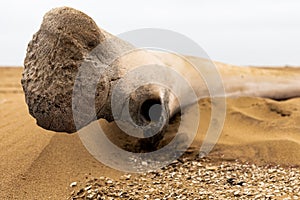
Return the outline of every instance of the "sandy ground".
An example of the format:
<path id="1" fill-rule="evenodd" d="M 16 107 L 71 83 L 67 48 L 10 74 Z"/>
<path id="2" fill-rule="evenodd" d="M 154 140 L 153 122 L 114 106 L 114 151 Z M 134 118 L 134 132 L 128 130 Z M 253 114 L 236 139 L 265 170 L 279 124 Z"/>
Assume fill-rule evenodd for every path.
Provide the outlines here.
<path id="1" fill-rule="evenodd" d="M 37 126 L 34 119 L 29 115 L 20 83 L 22 68 L 0 68 L 0 173 L 1 177 L 0 188 L 0 199 L 66 199 L 70 193 L 69 184 L 74 181 L 83 180 L 88 173 L 95 177 L 106 176 L 116 179 L 124 173 L 106 167 L 93 158 L 83 146 L 77 134 L 70 135 L 62 133 L 56 133 L 44 130 Z M 300 165 L 300 99 L 292 99 L 284 101 L 274 101 L 269 99 L 242 97 L 227 99 L 227 115 L 222 135 L 210 156 L 218 159 L 231 160 L 237 159 L 252 162 L 259 165 L 270 164 L 292 165 L 296 166 Z M 198 133 L 191 149 L 197 149 L 201 141 L 201 136 L 206 130 L 210 114 L 210 104 L 208 99 L 199 101 L 202 116 Z M 118 131 L 114 124 L 102 123 L 106 128 Z"/>

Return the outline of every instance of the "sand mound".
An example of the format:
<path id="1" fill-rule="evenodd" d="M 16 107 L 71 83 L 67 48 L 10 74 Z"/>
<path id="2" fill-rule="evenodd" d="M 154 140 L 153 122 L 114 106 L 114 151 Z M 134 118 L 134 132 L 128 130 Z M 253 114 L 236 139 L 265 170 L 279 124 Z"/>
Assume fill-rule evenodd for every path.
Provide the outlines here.
<path id="1" fill-rule="evenodd" d="M 20 83 L 22 68 L 0 68 L 0 136 L 0 159 L 1 187 L 0 199 L 43 199 L 47 198 L 58 199 L 68 196 L 71 191 L 69 184 L 74 181 L 83 180 L 89 172 L 94 177 L 106 176 L 118 180 L 123 173 L 104 166 L 93 158 L 84 148 L 77 134 L 71 135 L 46 131 L 36 125 L 34 119 L 29 116 Z M 223 131 L 218 143 L 209 156 L 214 160 L 233 160 L 237 159 L 260 165 L 271 164 L 291 165 L 296 166 L 300 165 L 300 99 L 292 99 L 284 101 L 277 101 L 261 98 L 243 97 L 227 99 L 227 115 Z M 199 102 L 201 113 L 201 119 L 198 134 L 190 150 L 198 151 L 210 118 L 210 103 L 208 99 L 204 99 Z M 114 124 L 101 121 L 102 126 L 110 130 L 112 134 L 116 134 L 119 130 Z M 171 126 L 168 133 L 172 134 L 172 128 L 176 128 L 176 120 Z"/>

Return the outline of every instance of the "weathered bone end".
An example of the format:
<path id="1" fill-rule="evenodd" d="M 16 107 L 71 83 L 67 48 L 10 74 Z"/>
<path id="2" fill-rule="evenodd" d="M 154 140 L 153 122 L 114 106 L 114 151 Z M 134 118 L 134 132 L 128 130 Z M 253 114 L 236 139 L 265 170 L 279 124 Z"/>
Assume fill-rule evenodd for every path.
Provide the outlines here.
<path id="1" fill-rule="evenodd" d="M 27 54 L 24 63 L 24 70 L 22 80 L 21 80 L 30 114 L 37 120 L 37 124 L 45 129 L 72 133 L 76 131 L 72 114 L 72 94 L 74 82 L 79 67 L 86 55 L 104 39 L 104 36 L 93 20 L 82 12 L 66 7 L 54 9 L 46 13 L 39 31 L 34 35 L 27 48 Z M 107 100 L 103 99 L 104 103 Z"/>
<path id="2" fill-rule="evenodd" d="M 117 81 L 123 77 L 127 72 L 142 65 L 161 64 L 161 61 L 144 51 L 137 51 L 127 56 L 121 57 L 135 48 L 132 45 L 98 28 L 95 22 L 85 14 L 71 8 L 64 7 L 51 10 L 45 15 L 40 29 L 34 36 L 28 47 L 24 65 L 22 84 L 30 114 L 36 119 L 38 125 L 48 130 L 72 133 L 85 126 L 96 119 L 103 118 L 109 121 L 115 120 L 111 109 L 112 91 Z M 171 93 L 160 86 L 146 86 L 132 93 L 129 109 L 132 118 L 138 126 L 145 127 L 144 135 L 157 133 L 151 137 L 141 139 L 144 148 L 154 149 L 162 138 L 171 116 L 178 107 L 178 103 L 170 103 Z M 127 81 L 121 89 L 127 90 Z M 91 103 L 84 100 L 95 99 Z M 90 115 L 94 111 L 96 116 Z M 77 116 L 75 123 L 73 116 Z M 95 61 L 89 57 L 97 58 Z M 96 88 L 92 88 L 96 82 Z M 74 95 L 82 98 L 74 98 Z"/>

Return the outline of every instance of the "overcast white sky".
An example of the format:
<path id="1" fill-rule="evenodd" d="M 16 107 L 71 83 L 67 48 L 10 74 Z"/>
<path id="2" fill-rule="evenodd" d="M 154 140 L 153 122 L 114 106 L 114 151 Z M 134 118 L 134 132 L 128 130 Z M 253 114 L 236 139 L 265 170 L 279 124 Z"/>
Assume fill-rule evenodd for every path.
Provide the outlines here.
<path id="1" fill-rule="evenodd" d="M 116 34 L 140 28 L 160 28 L 169 29 L 183 34 L 197 42 L 207 53 L 211 59 L 232 64 L 245 65 L 300 65 L 300 1 L 294 0 L 243 0 L 187 0 L 153 0 L 149 1 L 143 0 L 111 0 L 107 1 L 83 0 L 45 0 L 41 1 L 35 0 L 7 0 L 0 3 L 0 45 L 0 65 L 22 65 L 28 43 L 33 35 L 38 29 L 44 13 L 52 8 L 62 6 L 69 6 L 80 10 L 91 16 L 99 26 L 111 33 Z"/>

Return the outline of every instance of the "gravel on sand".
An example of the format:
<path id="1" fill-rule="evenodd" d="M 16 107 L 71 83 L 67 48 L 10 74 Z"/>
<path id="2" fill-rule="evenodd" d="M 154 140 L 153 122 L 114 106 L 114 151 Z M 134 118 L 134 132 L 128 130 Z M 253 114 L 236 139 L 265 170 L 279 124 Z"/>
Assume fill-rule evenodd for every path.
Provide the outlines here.
<path id="1" fill-rule="evenodd" d="M 81 186 L 73 184 L 69 185 L 74 189 L 70 195 L 69 199 L 153 199 L 157 200 L 162 199 L 287 199 L 300 199 L 300 170 L 296 167 L 282 167 L 278 165 L 268 166 L 259 166 L 252 164 L 244 163 L 237 161 L 232 162 L 228 161 L 213 162 L 209 158 L 183 159 L 182 162 L 176 161 L 164 168 L 146 173 L 136 174 L 125 174 L 118 180 L 114 180 L 107 177 L 99 177 L 97 178 L 87 177 L 86 181 Z"/>

